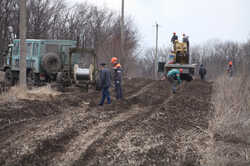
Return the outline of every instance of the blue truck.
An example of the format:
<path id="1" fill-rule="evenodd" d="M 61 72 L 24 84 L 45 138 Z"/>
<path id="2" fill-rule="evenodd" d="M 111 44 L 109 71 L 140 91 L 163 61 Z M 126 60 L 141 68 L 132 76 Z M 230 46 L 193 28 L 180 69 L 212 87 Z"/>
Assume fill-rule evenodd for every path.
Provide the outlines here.
<path id="1" fill-rule="evenodd" d="M 79 64 L 81 60 L 81 56 L 87 54 L 91 54 L 89 62 L 88 60 L 87 68 L 91 65 L 92 72 L 87 73 L 92 74 L 85 82 L 94 81 L 95 76 L 92 76 L 95 74 L 96 58 L 94 50 L 90 49 L 83 49 L 77 48 L 77 41 L 69 40 L 48 40 L 26 39 L 26 54 L 27 76 L 27 84 L 33 84 L 38 85 L 45 82 L 49 82 L 59 80 L 63 81 L 70 82 L 74 81 L 74 66 Z M 5 72 L 5 81 L 12 85 L 14 85 L 19 79 L 20 45 L 20 39 L 14 39 L 12 43 L 9 45 L 8 50 L 1 58 L 1 70 Z M 89 79 L 92 78 L 92 80 Z"/>

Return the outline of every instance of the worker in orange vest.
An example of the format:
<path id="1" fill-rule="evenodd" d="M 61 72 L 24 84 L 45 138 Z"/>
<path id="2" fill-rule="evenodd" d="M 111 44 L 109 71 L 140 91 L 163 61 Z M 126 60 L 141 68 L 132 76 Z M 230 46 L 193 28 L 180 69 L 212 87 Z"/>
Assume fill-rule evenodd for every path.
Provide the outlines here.
<path id="1" fill-rule="evenodd" d="M 232 61 L 229 61 L 228 68 L 227 67 L 227 72 L 228 72 L 230 77 L 232 77 L 233 73 L 232 65 L 233 65 Z"/>
<path id="2" fill-rule="evenodd" d="M 113 67 L 112 77 L 115 85 L 116 97 L 117 100 L 119 100 L 123 98 L 122 91 L 122 70 L 121 65 L 122 64 L 118 63 L 118 59 L 116 57 L 112 57 L 111 59 L 111 63 Z"/>

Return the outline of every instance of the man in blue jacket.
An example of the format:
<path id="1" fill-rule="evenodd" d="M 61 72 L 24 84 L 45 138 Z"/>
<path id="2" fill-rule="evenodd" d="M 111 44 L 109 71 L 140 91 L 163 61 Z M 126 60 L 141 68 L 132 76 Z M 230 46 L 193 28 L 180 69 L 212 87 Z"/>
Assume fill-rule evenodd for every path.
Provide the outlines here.
<path id="1" fill-rule="evenodd" d="M 167 74 L 166 72 L 165 76 L 172 85 L 172 89 L 173 93 L 176 93 L 177 83 L 180 84 L 181 84 L 182 81 L 181 80 L 180 75 L 183 71 L 183 69 L 178 69 L 180 70 L 176 69 L 171 69 Z"/>
<path id="2" fill-rule="evenodd" d="M 109 89 L 111 84 L 111 73 L 109 69 L 105 68 L 105 65 L 107 64 L 104 63 L 99 64 L 101 65 L 100 76 L 101 85 L 102 93 L 102 98 L 100 103 L 98 104 L 101 106 L 103 105 L 106 98 L 107 98 L 107 101 L 109 105 L 111 102 Z"/>

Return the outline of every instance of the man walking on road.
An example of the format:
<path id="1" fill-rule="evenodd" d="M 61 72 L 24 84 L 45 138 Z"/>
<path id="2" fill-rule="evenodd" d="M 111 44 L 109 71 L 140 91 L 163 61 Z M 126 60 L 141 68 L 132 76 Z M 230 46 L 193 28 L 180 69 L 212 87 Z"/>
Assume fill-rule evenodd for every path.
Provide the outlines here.
<path id="1" fill-rule="evenodd" d="M 109 69 L 105 68 L 106 63 L 105 65 L 105 63 L 101 63 L 100 78 L 101 83 L 102 95 L 101 102 L 98 104 L 101 106 L 103 105 L 106 98 L 107 98 L 107 101 L 109 105 L 111 102 L 109 88 L 111 84 L 111 73 Z"/>
<path id="2" fill-rule="evenodd" d="M 165 75 L 165 79 L 166 77 L 171 84 L 172 86 L 172 92 L 175 93 L 176 93 L 177 85 L 177 84 L 181 84 L 181 80 L 180 75 L 183 71 L 183 69 L 178 69 L 180 70 L 176 69 L 172 69 L 167 73 Z"/>
<path id="3" fill-rule="evenodd" d="M 116 99 L 119 100 L 123 98 L 122 91 L 122 69 L 120 63 L 118 63 L 118 59 L 116 57 L 112 57 L 111 62 L 111 63 L 113 66 L 113 70 L 112 77 L 114 81 L 116 94 Z"/>
<path id="4" fill-rule="evenodd" d="M 204 80 L 205 79 L 206 71 L 206 70 L 203 64 L 201 64 L 199 69 L 199 73 L 201 80 Z"/>

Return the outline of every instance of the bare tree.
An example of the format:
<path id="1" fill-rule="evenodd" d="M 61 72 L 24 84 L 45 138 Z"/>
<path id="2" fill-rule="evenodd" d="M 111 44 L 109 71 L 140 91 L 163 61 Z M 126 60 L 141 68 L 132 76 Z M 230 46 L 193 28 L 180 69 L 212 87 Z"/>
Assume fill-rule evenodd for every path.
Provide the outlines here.
<path id="1" fill-rule="evenodd" d="M 17 0 L 0 0 L 0 41 L 1 43 L 0 48 L 0 52 L 1 50 L 5 50 L 7 49 L 8 41 L 8 26 L 18 25 L 18 15 L 19 15 L 17 11 L 18 11 L 18 5 Z M 16 27 L 14 27 L 15 32 L 16 32 L 18 28 Z"/>
<path id="2" fill-rule="evenodd" d="M 155 48 L 149 48 L 144 52 L 143 56 L 139 62 L 140 63 L 142 75 L 146 76 L 148 78 L 154 79 L 155 69 Z M 158 52 L 158 60 L 162 62 L 166 62 L 167 63 L 168 58 L 167 60 L 168 55 L 171 51 L 171 48 L 160 48 Z M 160 74 L 159 72 L 158 75 Z M 156 65 L 158 65 L 157 63 Z"/>
<path id="3" fill-rule="evenodd" d="M 67 7 L 64 0 L 27 0 L 27 15 L 26 19 L 27 25 L 27 38 L 44 39 L 53 39 L 76 40 L 81 36 L 83 36 L 83 47 L 94 47 L 96 50 L 98 58 L 103 61 L 108 61 L 113 56 L 118 57 L 126 73 L 136 65 L 138 52 L 138 35 L 136 27 L 131 18 L 125 18 L 124 27 L 124 56 L 121 55 L 121 51 L 120 38 L 121 34 L 120 27 L 120 18 L 119 14 L 106 8 L 97 7 L 91 4 L 85 3 L 76 4 L 74 7 Z M 8 37 L 7 36 L 7 28 L 9 25 L 13 25 L 15 34 L 17 34 L 18 38 L 22 36 L 19 33 L 19 28 L 14 25 L 19 25 L 20 9 L 20 0 L 0 0 L 0 42 L 1 40 L 0 50 L 6 49 Z"/>
<path id="4" fill-rule="evenodd" d="M 222 74 L 226 72 L 227 65 L 229 61 L 233 61 L 234 71 L 235 73 L 238 69 L 238 68 L 242 62 L 243 61 L 239 59 L 241 53 L 240 50 L 240 46 L 238 43 L 230 41 L 223 42 L 218 40 L 210 40 L 201 45 L 193 46 L 191 49 L 191 54 L 193 59 L 193 63 L 195 61 L 196 64 L 200 64 L 203 63 L 206 67 L 208 71 L 208 78 L 213 79 Z"/>
<path id="5" fill-rule="evenodd" d="M 49 31 L 53 25 L 61 11 L 66 8 L 65 3 L 64 5 L 64 0 L 58 0 L 54 1 L 48 0 L 29 0 L 27 4 L 28 8 L 28 38 L 42 39 L 45 38 L 45 39 L 49 37 Z"/>

